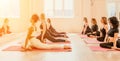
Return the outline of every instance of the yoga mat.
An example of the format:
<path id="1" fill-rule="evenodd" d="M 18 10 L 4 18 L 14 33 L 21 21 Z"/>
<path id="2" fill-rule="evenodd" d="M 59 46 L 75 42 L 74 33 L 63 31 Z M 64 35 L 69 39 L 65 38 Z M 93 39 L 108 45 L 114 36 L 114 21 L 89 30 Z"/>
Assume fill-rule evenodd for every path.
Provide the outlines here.
<path id="1" fill-rule="evenodd" d="M 87 35 L 80 35 L 81 38 L 88 38 Z"/>
<path id="2" fill-rule="evenodd" d="M 70 41 L 62 42 L 56 42 L 46 41 L 46 44 L 71 44 L 71 42 Z M 23 42 L 18 42 L 18 44 L 21 44 L 25 42 Z"/>
<path id="3" fill-rule="evenodd" d="M 62 42 L 53 42 L 47 41 L 46 44 L 70 44 L 71 42 L 70 41 Z"/>
<path id="4" fill-rule="evenodd" d="M 48 52 L 71 52 L 71 49 L 38 49 L 34 48 L 31 50 L 29 51 L 35 51 Z M 20 46 L 9 46 L 9 47 L 2 50 L 3 51 L 24 51 L 24 49 Z"/>
<path id="5" fill-rule="evenodd" d="M 90 39 L 90 38 L 86 40 L 85 39 L 85 43 L 90 44 L 97 44 L 102 43 L 104 42 L 100 42 L 95 39 Z"/>
<path id="6" fill-rule="evenodd" d="M 93 51 L 112 51 L 112 49 L 103 48 L 99 46 L 89 46 L 89 48 Z"/>

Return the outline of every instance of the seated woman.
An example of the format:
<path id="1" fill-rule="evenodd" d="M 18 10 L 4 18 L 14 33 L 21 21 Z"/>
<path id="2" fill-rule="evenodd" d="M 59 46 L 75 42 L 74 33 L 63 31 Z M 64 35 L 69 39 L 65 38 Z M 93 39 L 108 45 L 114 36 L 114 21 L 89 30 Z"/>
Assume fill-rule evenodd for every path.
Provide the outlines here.
<path id="1" fill-rule="evenodd" d="M 45 39 L 48 39 L 49 41 L 56 42 L 66 42 L 66 40 L 62 39 L 56 39 L 51 35 L 47 29 L 47 25 L 45 21 L 45 15 L 43 14 L 41 14 L 41 26 L 40 24 L 41 33 L 38 37 L 37 35 L 37 39 L 41 40 L 44 44 L 46 42 Z"/>
<path id="2" fill-rule="evenodd" d="M 97 40 L 101 42 L 103 42 L 105 39 L 107 31 L 108 33 L 108 29 L 107 18 L 106 17 L 102 17 L 101 20 L 101 22 L 103 26 L 104 27 L 100 29 L 100 36 L 97 36 Z"/>
<path id="3" fill-rule="evenodd" d="M 29 27 L 27 36 L 25 42 L 23 46 L 24 49 L 27 50 L 34 48 L 32 47 L 39 49 L 49 49 L 60 48 L 64 48 L 62 49 L 66 48 L 64 49 L 69 48 L 71 47 L 67 45 L 51 44 L 47 44 L 43 43 L 32 34 L 36 31 L 35 30 L 36 26 L 35 25 L 39 18 L 38 15 L 34 14 L 33 16 L 32 14 L 31 21 L 32 25 Z"/>
<path id="4" fill-rule="evenodd" d="M 53 31 L 53 29 L 50 18 L 48 18 L 47 21 L 47 31 L 54 37 L 64 37 L 66 38 L 69 37 L 65 34 L 57 33 Z"/>
<path id="5" fill-rule="evenodd" d="M 1 35 L 6 34 L 10 34 L 11 32 L 10 33 L 10 28 L 8 24 L 9 22 L 10 21 L 6 18 L 4 21 L 2 28 L 0 29 L 0 33 Z"/>
<path id="6" fill-rule="evenodd" d="M 84 17 L 84 18 L 83 22 L 84 20 L 84 25 L 82 31 L 81 35 L 82 34 L 86 34 L 91 32 L 91 30 L 88 24 L 88 21 L 86 17 Z"/>
<path id="7" fill-rule="evenodd" d="M 106 43 L 102 43 L 101 42 L 100 47 L 107 48 L 112 49 L 110 48 L 117 49 L 117 47 L 120 48 L 120 40 L 118 38 L 119 29 L 118 31 L 119 23 L 119 22 L 117 18 L 115 17 L 110 17 L 109 19 L 109 23 L 111 28 L 108 32 L 107 34 L 107 38 L 109 38 L 104 42 Z"/>
<path id="8" fill-rule="evenodd" d="M 90 37 L 99 36 L 98 27 L 97 22 L 95 18 L 92 18 L 91 24 L 92 23 L 91 29 L 91 33 L 89 33 L 87 34 L 89 38 Z"/>

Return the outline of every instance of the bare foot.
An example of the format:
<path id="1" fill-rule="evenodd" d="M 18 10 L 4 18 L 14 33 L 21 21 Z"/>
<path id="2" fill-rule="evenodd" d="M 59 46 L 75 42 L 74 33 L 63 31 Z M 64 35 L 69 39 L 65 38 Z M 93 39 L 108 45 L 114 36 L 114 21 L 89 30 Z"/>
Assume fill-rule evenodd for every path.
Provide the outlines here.
<path id="1" fill-rule="evenodd" d="M 66 38 L 68 38 L 68 36 L 66 35 L 63 36 Z"/>
<path id="2" fill-rule="evenodd" d="M 31 51 L 32 49 L 32 47 L 30 45 L 29 47 L 25 48 L 27 47 L 21 47 L 24 49 L 21 51 Z"/>
<path id="3" fill-rule="evenodd" d="M 68 45 L 64 45 L 64 49 L 70 49 L 72 48 Z"/>

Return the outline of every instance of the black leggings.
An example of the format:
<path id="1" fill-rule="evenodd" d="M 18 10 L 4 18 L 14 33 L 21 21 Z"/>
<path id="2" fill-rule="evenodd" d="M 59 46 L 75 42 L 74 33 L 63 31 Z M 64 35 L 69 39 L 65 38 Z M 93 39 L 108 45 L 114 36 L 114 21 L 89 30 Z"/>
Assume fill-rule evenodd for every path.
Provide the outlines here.
<path id="1" fill-rule="evenodd" d="M 106 37 L 101 37 L 97 38 L 98 41 L 103 42 L 105 38 Z"/>
<path id="2" fill-rule="evenodd" d="M 65 42 L 65 40 L 61 39 L 55 39 L 52 35 L 51 36 L 47 30 L 44 36 L 44 40 L 45 38 L 53 42 Z M 41 40 L 41 36 L 40 34 L 37 38 L 37 39 Z"/>
<path id="3" fill-rule="evenodd" d="M 100 47 L 112 49 L 110 48 L 113 47 L 113 42 L 109 42 L 105 43 L 100 43 Z M 119 49 L 120 47 L 120 40 L 117 40 L 117 43 L 116 45 Z"/>
<path id="4" fill-rule="evenodd" d="M 64 35 L 60 34 L 53 33 L 49 30 L 46 31 L 52 36 L 55 37 L 64 37 Z"/>

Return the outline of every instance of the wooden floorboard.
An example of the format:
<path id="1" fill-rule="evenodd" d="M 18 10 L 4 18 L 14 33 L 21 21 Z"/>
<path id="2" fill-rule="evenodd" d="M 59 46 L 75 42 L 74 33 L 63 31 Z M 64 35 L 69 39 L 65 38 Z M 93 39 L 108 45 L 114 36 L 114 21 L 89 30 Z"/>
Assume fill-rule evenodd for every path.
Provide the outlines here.
<path id="1" fill-rule="evenodd" d="M 79 35 L 75 34 L 67 34 L 69 35 L 69 39 L 71 42 L 72 52 L 47 52 L 31 51 L 26 52 L 10 51 L 0 51 L 0 61 L 120 61 L 120 53 L 119 51 L 115 52 L 116 51 L 99 52 L 95 52 L 89 49 L 87 44 L 81 39 Z M 3 44 L 4 44 L 4 43 L 0 42 Z M 22 37 L 21 35 L 20 37 Z M 9 39 L 8 37 L 7 39 Z M 6 43 L 8 42 L 4 42 Z M 0 47 L 2 47 L 1 45 Z"/>

